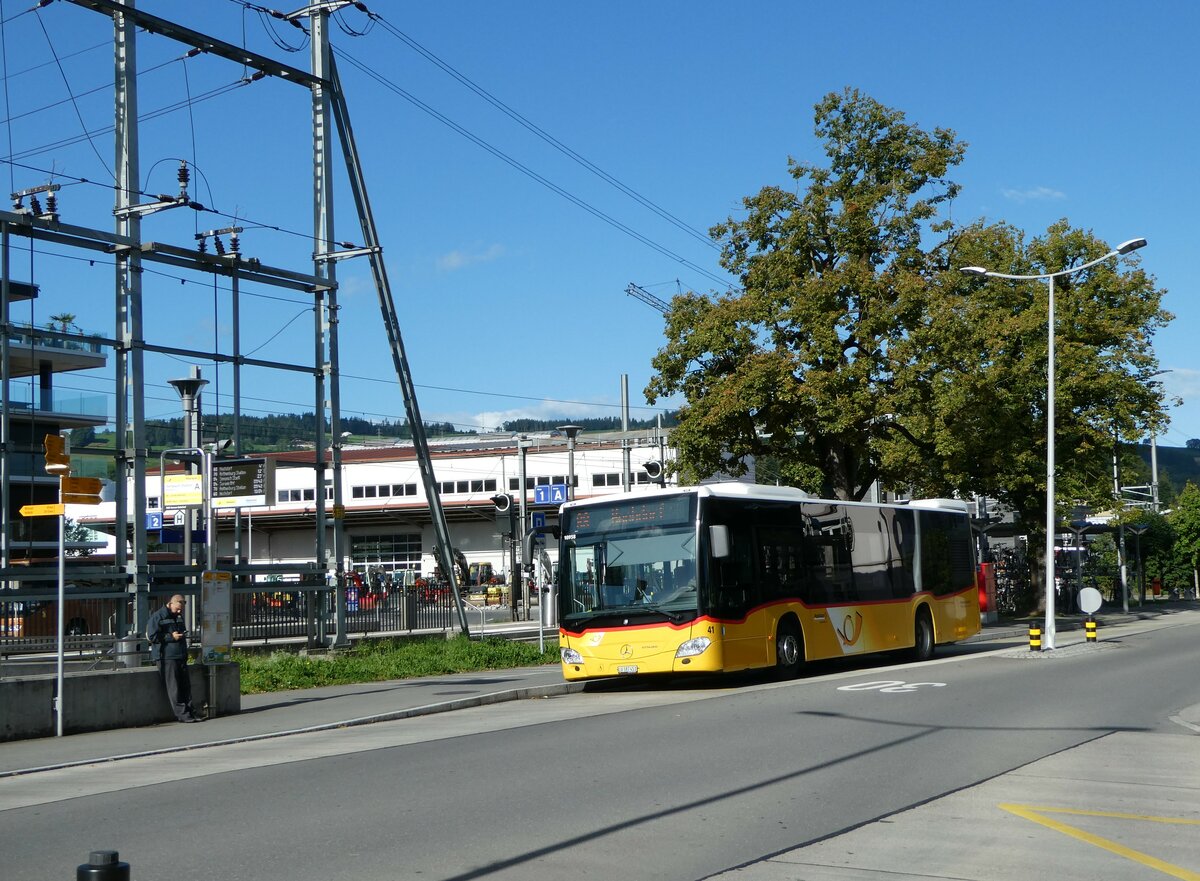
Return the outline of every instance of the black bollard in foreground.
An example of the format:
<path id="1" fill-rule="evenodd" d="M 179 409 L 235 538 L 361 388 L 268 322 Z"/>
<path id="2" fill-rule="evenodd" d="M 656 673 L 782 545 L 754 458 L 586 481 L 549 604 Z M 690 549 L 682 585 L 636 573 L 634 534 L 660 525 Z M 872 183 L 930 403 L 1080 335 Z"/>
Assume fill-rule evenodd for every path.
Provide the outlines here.
<path id="1" fill-rule="evenodd" d="M 130 864 L 118 860 L 118 852 L 113 850 L 100 850 L 90 852 L 89 862 L 78 866 L 76 872 L 76 881 L 130 881 Z"/>

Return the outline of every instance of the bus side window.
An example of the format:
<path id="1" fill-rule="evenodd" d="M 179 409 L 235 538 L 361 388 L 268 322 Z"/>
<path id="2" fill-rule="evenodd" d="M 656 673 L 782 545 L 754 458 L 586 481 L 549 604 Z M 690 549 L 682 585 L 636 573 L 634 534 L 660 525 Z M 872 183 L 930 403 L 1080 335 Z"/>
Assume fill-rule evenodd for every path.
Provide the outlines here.
<path id="1" fill-rule="evenodd" d="M 723 617 L 739 617 L 745 614 L 754 603 L 756 598 L 753 554 L 754 548 L 749 529 L 744 526 L 729 526 L 730 554 L 726 557 L 712 561 L 711 606 L 716 614 Z"/>
<path id="2" fill-rule="evenodd" d="M 759 545 L 760 581 L 764 600 L 803 598 L 805 580 L 801 554 L 804 537 L 802 529 L 797 526 L 772 526 L 759 528 L 757 534 Z"/>

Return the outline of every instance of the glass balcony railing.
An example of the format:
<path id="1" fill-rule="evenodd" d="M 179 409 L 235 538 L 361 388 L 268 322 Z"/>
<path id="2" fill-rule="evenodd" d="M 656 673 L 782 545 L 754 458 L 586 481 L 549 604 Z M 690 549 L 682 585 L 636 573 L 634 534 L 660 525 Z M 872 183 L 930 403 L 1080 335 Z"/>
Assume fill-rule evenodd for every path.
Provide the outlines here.
<path id="1" fill-rule="evenodd" d="M 51 393 L 49 401 L 43 399 L 35 403 L 28 399 L 28 390 L 16 385 L 10 387 L 9 405 L 11 418 L 19 418 L 22 413 L 46 414 L 50 413 L 106 419 L 108 415 L 108 399 L 101 395 L 86 395 L 55 390 Z"/>
<path id="2" fill-rule="evenodd" d="M 38 348 L 77 351 L 98 354 L 102 354 L 102 348 L 99 341 L 71 339 L 62 339 L 33 334 L 33 325 L 10 324 L 11 330 L 9 336 L 10 344 L 26 346 L 34 346 Z M 53 327 L 46 330 L 55 330 Z"/>

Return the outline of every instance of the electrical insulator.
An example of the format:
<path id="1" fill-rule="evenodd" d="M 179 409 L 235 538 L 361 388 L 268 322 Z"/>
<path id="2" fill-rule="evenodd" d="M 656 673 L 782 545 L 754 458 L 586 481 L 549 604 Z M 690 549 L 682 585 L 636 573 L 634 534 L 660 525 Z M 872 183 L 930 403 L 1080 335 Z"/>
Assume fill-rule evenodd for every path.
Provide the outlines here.
<path id="1" fill-rule="evenodd" d="M 36 195 L 30 195 L 30 201 L 31 211 L 34 215 L 38 215 L 42 214 L 42 210 L 40 202 Z"/>
<path id="2" fill-rule="evenodd" d="M 19 197 L 14 197 L 12 205 L 14 212 L 19 212 L 23 211 L 23 199 Z"/>
<path id="3" fill-rule="evenodd" d="M 199 253 L 207 253 L 207 241 L 205 237 L 199 236 L 197 238 L 197 247 Z"/>
<path id="4" fill-rule="evenodd" d="M 50 192 L 47 196 L 46 205 L 48 213 L 53 214 L 57 213 L 57 199 L 54 192 Z"/>
<path id="5" fill-rule="evenodd" d="M 225 255 L 225 248 L 223 243 L 219 236 L 215 236 L 213 237 L 216 253 L 221 256 Z"/>
<path id="6" fill-rule="evenodd" d="M 186 189 L 190 179 L 188 166 L 186 162 L 181 161 L 177 176 L 181 189 Z"/>
<path id="7" fill-rule="evenodd" d="M 240 242 L 238 234 L 234 233 L 231 237 L 230 244 L 230 252 L 235 255 L 240 255 Z"/>

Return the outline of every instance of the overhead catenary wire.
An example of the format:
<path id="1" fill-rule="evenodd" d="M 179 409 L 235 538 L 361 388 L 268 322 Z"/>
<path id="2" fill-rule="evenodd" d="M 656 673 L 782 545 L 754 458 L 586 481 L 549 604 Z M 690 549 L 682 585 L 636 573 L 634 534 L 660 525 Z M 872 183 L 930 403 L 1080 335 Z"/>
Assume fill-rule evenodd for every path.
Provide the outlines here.
<path id="1" fill-rule="evenodd" d="M 145 122 L 179 110 L 186 106 L 215 98 L 250 84 L 249 81 L 240 79 L 215 88 L 190 99 L 173 103 L 139 115 L 138 122 Z M 13 161 L 25 159 L 91 139 L 95 135 L 108 134 L 114 131 L 115 126 L 110 124 L 99 128 L 86 131 L 81 135 L 62 139 L 25 150 L 5 157 L 5 161 Z M 106 167 L 106 171 L 112 172 Z"/>
<path id="2" fill-rule="evenodd" d="M 0 123 L 7 124 L 38 114 L 91 95 L 106 91 L 111 91 L 112 83 L 105 83 L 83 91 L 72 94 L 65 98 L 24 111 L 20 113 L 6 116 Z M 159 70 L 170 65 L 186 59 L 187 55 L 183 55 L 139 71 L 139 77 Z M 6 80 L 15 79 L 19 74 L 6 75 Z"/>
<path id="3" fill-rule="evenodd" d="M 39 11 L 36 17 L 49 49 L 55 60 L 57 68 L 70 98 L 70 102 L 89 145 L 104 169 L 115 181 L 115 174 L 106 161 L 101 155 L 87 130 L 87 126 L 71 88 L 70 82 L 63 67 L 42 17 Z"/>
<path id="4" fill-rule="evenodd" d="M 592 173 L 682 231 L 716 250 L 721 248 L 706 232 L 696 229 L 667 210 L 627 185 L 552 135 L 462 73 L 407 34 L 395 27 L 380 14 L 368 11 L 367 15 L 389 33 L 527 130 Z"/>
<path id="5" fill-rule="evenodd" d="M 198 101 L 219 95 L 248 83 L 243 79 L 198 96 L 191 96 L 189 87 L 189 94 L 186 100 L 169 105 L 139 116 L 140 119 L 155 118 L 163 114 L 184 108 L 189 109 Z M 252 221 L 249 223 L 259 228 L 275 230 L 289 234 L 299 236 L 311 241 L 311 233 L 292 230 L 274 224 Z M 546 401 L 551 400 L 542 396 L 524 395 L 510 395 L 495 393 L 482 392 L 460 389 L 453 389 L 459 393 L 488 394 L 496 396 L 521 400 L 529 400 Z M 101 183 L 83 178 L 77 178 L 76 183 L 86 183 L 111 189 L 111 185 Z M 588 406 L 611 406 L 615 407 L 618 405 L 605 405 L 582 401 L 567 401 L 561 403 L 567 403 Z M 101 132 L 111 132 L 111 126 L 95 132 L 87 133 L 83 137 L 72 139 L 77 143 L 83 140 L 89 134 L 96 134 Z M 182 283 L 187 283 L 186 279 L 161 272 L 155 274 L 171 278 L 176 278 Z M 9 164 L 11 169 L 19 164 L 16 157 L 10 155 Z M 210 210 L 215 214 L 219 214 L 228 217 L 234 216 L 212 209 L 204 209 Z M 679 260 L 679 256 L 666 251 L 669 256 Z M 364 380 L 374 379 L 367 377 L 360 377 Z M 154 194 L 144 193 L 141 195 L 152 196 Z M 643 238 L 648 244 L 654 244 Z M 700 267 L 696 267 L 698 271 L 703 271 Z M 29 152 L 21 156 L 31 155 Z M 155 270 L 145 270 L 150 273 Z"/>
<path id="6" fill-rule="evenodd" d="M 684 223 L 570 148 L 474 82 L 377 14 L 368 12 L 362 4 L 355 4 L 388 32 L 556 149 L 668 221 L 711 247 L 717 247 L 708 236 Z M 474 135 L 381 76 L 374 73 L 340 50 L 335 50 L 339 55 L 385 84 L 403 97 L 534 180 L 638 241 L 714 281 L 726 285 L 727 281 L 571 193 Z M 244 77 L 237 81 L 194 97 L 189 94 L 185 100 L 139 116 L 139 120 L 152 119 L 181 108 L 191 109 L 194 104 L 224 94 L 254 79 Z M 106 126 L 75 137 L 28 149 L 17 155 L 10 149 L 10 161 L 25 158 L 85 140 L 91 143 L 91 136 L 111 132 L 113 126 Z M 298 232 L 271 223 L 253 223 L 258 227 L 311 239 L 311 234 Z M 231 0 L 247 10 L 282 18 L 280 13 L 239 0 Z M 366 34 L 352 30 L 343 22 L 338 22 L 344 31 L 353 35 Z M 158 67 L 175 62 L 179 58 L 161 63 Z"/>
<path id="7" fill-rule="evenodd" d="M 531 401 L 545 404 L 619 410 L 619 403 L 556 398 L 543 395 L 524 394 L 428 384 L 416 383 L 417 388 L 428 390 L 514 401 Z M 299 318 L 311 312 L 311 305 L 301 300 L 242 289 L 241 296 L 304 306 L 267 340 L 244 354 L 252 355 L 275 339 Z M 111 259 L 79 257 L 50 250 L 32 248 L 30 253 L 31 269 L 35 256 L 50 257 L 88 263 L 90 265 L 107 269 L 115 265 Z M 391 386 L 395 380 L 342 372 L 340 377 L 346 381 L 363 382 Z M 242 396 L 243 401 L 258 401 L 279 406 L 303 408 L 312 404 L 282 400 L 275 398 L 256 398 L 252 396 Z M 146 267 L 143 272 L 186 283 L 184 278 Z M 669 407 L 636 406 L 632 409 L 654 413 L 671 411 Z M 383 418 L 396 418 L 396 414 L 354 410 L 350 411 Z M 95 388 L 97 393 L 115 396 L 115 392 Z M 169 359 L 189 364 L 189 360 L 167 355 Z M 221 287 L 222 292 L 231 293 L 231 287 Z M 269 410 L 257 410 L 266 413 L 273 412 Z"/>
<path id="8" fill-rule="evenodd" d="M 5 116 L 9 115 L 11 111 L 11 106 L 9 88 L 9 74 L 7 68 L 8 56 L 6 19 L 0 18 L 0 70 L 3 74 L 3 87 Z M 9 154 L 13 152 L 12 125 L 6 125 L 7 144 Z M 15 172 L 10 164 L 9 170 L 10 178 L 10 192 L 16 190 L 15 177 Z"/>
<path id="9" fill-rule="evenodd" d="M 728 281 L 685 257 L 656 242 L 619 220 L 551 181 L 528 166 L 463 127 L 384 76 L 344 51 L 334 47 L 334 53 L 367 76 L 462 136 L 526 176 L 590 214 L 668 258 L 722 285 L 726 285 Z"/>

